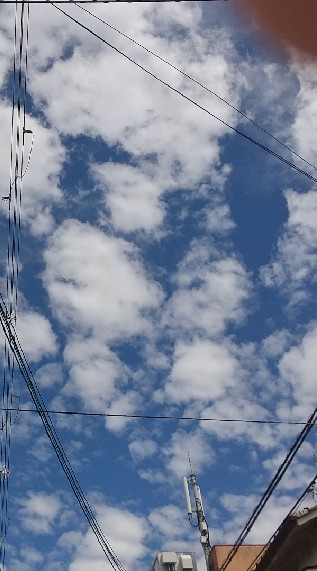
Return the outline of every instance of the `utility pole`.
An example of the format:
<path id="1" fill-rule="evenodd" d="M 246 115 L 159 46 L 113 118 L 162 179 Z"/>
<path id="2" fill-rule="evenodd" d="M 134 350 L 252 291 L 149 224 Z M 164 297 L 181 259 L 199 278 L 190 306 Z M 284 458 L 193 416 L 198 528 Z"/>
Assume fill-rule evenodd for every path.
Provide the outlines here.
<path id="1" fill-rule="evenodd" d="M 200 532 L 200 542 L 202 546 L 206 563 L 207 571 L 209 571 L 209 553 L 211 548 L 209 538 L 209 530 L 204 511 L 202 499 L 199 485 L 197 483 L 197 479 L 195 474 L 191 473 L 188 478 L 184 477 L 182 479 L 184 492 L 187 511 L 190 524 L 194 527 L 198 527 Z M 196 509 L 192 509 L 189 487 L 189 483 L 191 485 L 195 502 Z M 194 524 L 192 520 L 193 513 L 195 513 L 197 518 L 197 524 Z"/>

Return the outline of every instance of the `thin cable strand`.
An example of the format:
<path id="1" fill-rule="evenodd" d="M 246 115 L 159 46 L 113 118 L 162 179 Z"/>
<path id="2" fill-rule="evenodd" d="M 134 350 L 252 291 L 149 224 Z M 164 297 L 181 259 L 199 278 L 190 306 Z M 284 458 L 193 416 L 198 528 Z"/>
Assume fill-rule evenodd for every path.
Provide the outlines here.
<path id="1" fill-rule="evenodd" d="M 175 415 L 149 415 L 139 414 L 109 413 L 77 411 L 70 411 L 51 409 L 46 409 L 45 412 L 52 414 L 56 414 L 73 416 L 96 417 L 107 418 L 107 417 L 135 419 L 164 420 L 190 421 L 207 422 L 235 423 L 269 425 L 281 425 L 304 426 L 310 425 L 307 421 L 293 421 L 271 420 L 249 419 L 228 418 L 230 419 L 211 417 L 177 416 Z M 38 410 L 28 408 L 12 407 L 10 411 L 38 413 Z M 313 422 L 310 426 L 315 426 Z"/>

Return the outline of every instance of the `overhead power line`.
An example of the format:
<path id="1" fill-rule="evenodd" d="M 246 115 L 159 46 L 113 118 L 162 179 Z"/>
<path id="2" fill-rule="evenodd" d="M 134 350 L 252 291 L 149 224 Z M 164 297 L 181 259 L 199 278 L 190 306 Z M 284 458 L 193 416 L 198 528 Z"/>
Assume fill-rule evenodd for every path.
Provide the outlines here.
<path id="1" fill-rule="evenodd" d="M 20 343 L 16 332 L 12 322 L 8 316 L 8 312 L 2 296 L 0 293 L 0 322 L 6 338 L 17 363 L 19 369 L 24 379 L 37 411 L 42 421 L 44 428 L 64 472 L 78 501 L 79 505 L 111 566 L 116 571 L 125 571 L 124 567 L 103 533 L 87 499 L 84 494 L 76 477 L 70 462 L 64 450 L 51 419 L 47 412 L 41 395 Z"/>
<path id="2" fill-rule="evenodd" d="M 52 1 L 51 4 L 53 6 L 71 20 L 99 40 L 122 56 L 157 81 L 193 105 L 221 123 L 229 129 L 258 147 L 265 152 L 269 154 L 311 180 L 317 183 L 317 178 L 299 167 L 275 151 L 245 133 L 234 127 L 210 111 L 188 96 L 162 79 L 157 76 L 145 67 L 134 60 L 129 56 L 113 45 L 98 34 L 59 7 Z"/>
<path id="3" fill-rule="evenodd" d="M 21 6 L 15 5 L 14 32 L 14 47 L 12 81 L 10 165 L 10 176 L 8 196 L 3 197 L 8 206 L 8 233 L 6 279 L 6 290 L 7 312 L 9 319 L 16 320 L 18 291 L 21 214 L 23 167 L 24 161 L 24 137 L 26 121 L 26 98 L 27 74 L 29 15 L 29 5 L 27 1 Z M 6 539 L 9 523 L 8 512 L 8 492 L 9 486 L 12 413 L 9 408 L 13 406 L 14 358 L 7 340 L 5 338 L 4 351 L 4 363 L 1 406 L 0 465 L 0 501 L 1 505 L 0 522 L 0 569 L 5 569 Z"/>
<path id="4" fill-rule="evenodd" d="M 228 418 L 206 417 L 187 416 L 167 415 L 155 415 L 114 413 L 98 412 L 72 411 L 51 409 L 46 409 L 45 412 L 50 414 L 76 416 L 109 418 L 119 418 L 153 420 L 167 420 L 209 422 L 232 423 L 252 424 L 269 425 L 282 425 L 305 426 L 310 424 L 306 421 L 292 421 L 272 420 L 250 419 Z M 12 407 L 8 410 L 18 412 L 25 412 L 38 413 L 37 409 L 14 407 Z M 314 426 L 315 422 L 311 424 Z"/>
<path id="5" fill-rule="evenodd" d="M 282 463 L 280 465 L 275 475 L 254 509 L 246 524 L 220 568 L 220 571 L 225 571 L 237 552 L 241 544 L 242 544 L 258 518 L 264 507 L 287 470 L 299 449 L 316 423 L 317 417 L 317 407 L 309 417 L 305 426 L 299 434 L 291 447 Z"/>
<path id="6" fill-rule="evenodd" d="M 210 89 L 205 85 L 164 58 L 129 36 L 114 26 L 110 24 L 86 8 L 82 6 L 76 1 L 72 1 L 76 6 L 109 28 L 113 30 L 145 51 L 170 67 L 191 81 L 199 86 L 207 92 L 214 96 L 231 108 L 241 116 L 290 152 L 315 170 L 317 171 L 316 166 L 312 164 L 300 155 L 258 123 L 255 121 L 245 113 L 215 92 Z"/>

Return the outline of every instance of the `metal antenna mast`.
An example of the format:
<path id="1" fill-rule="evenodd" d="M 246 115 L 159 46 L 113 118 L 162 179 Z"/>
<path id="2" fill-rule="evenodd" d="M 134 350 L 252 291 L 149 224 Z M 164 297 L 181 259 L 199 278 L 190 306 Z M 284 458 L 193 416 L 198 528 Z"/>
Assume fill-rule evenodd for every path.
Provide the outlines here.
<path id="1" fill-rule="evenodd" d="M 200 531 L 200 540 L 204 553 L 206 563 L 207 571 L 209 571 L 209 553 L 211 548 L 209 538 L 209 530 L 204 511 L 202 499 L 199 485 L 197 483 L 197 479 L 195 474 L 191 473 L 188 478 L 184 477 L 182 479 L 184 492 L 187 511 L 190 524 L 194 527 L 198 527 Z M 192 509 L 189 487 L 189 483 L 192 486 L 196 509 Z M 192 520 L 193 513 L 196 513 L 197 519 L 197 525 L 194 524 Z M 188 453 L 190 467 L 192 472 L 192 468 L 190 458 Z"/>

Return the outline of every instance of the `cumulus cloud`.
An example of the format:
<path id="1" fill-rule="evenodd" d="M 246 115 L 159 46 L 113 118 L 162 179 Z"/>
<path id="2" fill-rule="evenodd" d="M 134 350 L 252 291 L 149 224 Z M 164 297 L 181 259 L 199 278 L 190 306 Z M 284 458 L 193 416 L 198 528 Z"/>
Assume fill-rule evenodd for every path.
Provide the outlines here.
<path id="1" fill-rule="evenodd" d="M 36 381 L 38 386 L 47 388 L 49 387 L 56 386 L 62 383 L 63 378 L 63 374 L 62 367 L 60 363 L 47 363 L 39 368 L 36 372 Z"/>
<path id="2" fill-rule="evenodd" d="M 270 414 L 267 408 L 262 405 L 249 395 L 247 388 L 238 383 L 233 392 L 217 400 L 214 405 L 203 409 L 201 413 L 202 418 L 228 419 L 249 420 L 266 419 Z M 267 425 L 255 425 L 241 422 L 201 422 L 201 426 L 206 434 L 212 434 L 216 435 L 217 439 L 229 441 L 233 439 L 237 442 L 246 441 L 257 445 L 262 450 L 274 448 L 277 445 L 279 433 L 273 426 Z"/>
<path id="3" fill-rule="evenodd" d="M 123 240 L 108 235 L 88 224 L 84 224 L 74 220 L 66 220 L 55 232 L 50 239 L 44 255 L 46 266 L 43 277 L 54 313 L 61 322 L 70 327 L 77 327 L 84 332 L 97 332 L 104 339 L 116 339 L 146 332 L 150 326 L 145 314 L 156 308 L 162 300 L 162 294 L 159 286 L 149 279 L 138 257 L 138 252 L 133 245 Z"/>
<path id="4" fill-rule="evenodd" d="M 31 362 L 39 362 L 42 358 L 54 356 L 56 353 L 58 348 L 57 339 L 50 322 L 44 315 L 32 309 L 25 307 L 21 303 L 22 307 L 18 314 L 15 325 L 15 319 L 12 323 L 16 330 L 20 342 L 27 358 Z M 1 346 L 4 347 L 4 337 L 1 338 Z"/>
<path id="5" fill-rule="evenodd" d="M 229 322 L 241 322 L 246 313 L 246 303 L 250 295 L 250 284 L 248 276 L 242 264 L 232 256 L 222 255 L 215 248 L 204 242 L 194 241 L 189 250 L 180 264 L 176 276 L 176 287 L 167 307 L 165 318 L 169 326 L 193 332 L 197 330 L 208 336 L 215 336 L 223 333 L 226 326 Z"/>
<path id="6" fill-rule="evenodd" d="M 139 168 L 120 164 L 106 163 L 102 165 L 94 165 L 93 170 L 94 174 L 97 179 L 99 184 L 104 191 L 106 204 L 110 210 L 112 223 L 116 229 L 125 232 L 132 232 L 137 230 L 154 231 L 162 224 L 164 213 L 164 206 L 163 202 L 159 200 L 162 189 L 155 173 L 146 174 Z"/>
<path id="7" fill-rule="evenodd" d="M 36 362 L 41 360 L 45 356 L 55 355 L 57 348 L 57 342 L 50 323 L 47 318 L 34 311 L 29 310 L 21 312 L 17 321 L 17 332 L 25 353 L 28 360 Z"/>
<path id="8" fill-rule="evenodd" d="M 227 128 L 152 78 L 74 24 L 51 5 L 31 7 L 29 98 L 34 116 L 27 115 L 27 127 L 34 131 L 35 145 L 24 181 L 23 220 L 32 234 L 37 267 L 41 267 L 45 297 L 39 297 L 39 304 L 49 302 L 53 327 L 39 311 L 21 311 L 21 342 L 28 357 L 39 363 L 37 375 L 40 388 L 51 396 L 51 406 L 122 415 L 141 413 L 247 419 L 289 418 L 291 407 L 313 398 L 314 324 L 299 342 L 283 323 L 268 336 L 267 306 L 247 321 L 253 299 L 252 276 L 228 237 L 235 225 L 226 198 L 227 182 L 258 175 L 259 162 L 249 172 L 227 163 L 236 161 L 234 141 Z M 122 562 L 132 571 L 148 565 L 149 550 L 160 541 L 159 549 L 186 549 L 188 544 L 186 513 L 177 506 L 180 477 L 188 473 L 187 451 L 199 478 L 209 478 L 207 469 L 224 454 L 232 455 L 247 445 L 254 464 L 248 466 L 251 484 L 264 472 L 273 472 L 280 458 L 281 442 L 290 436 L 291 429 L 238 423 L 150 423 L 146 430 L 139 429 L 140 421 L 115 416 L 106 418 L 112 462 L 107 491 L 113 505 L 98 498 L 96 511 L 100 525 Z M 230 31 L 221 24 L 209 26 L 204 19 L 202 3 L 139 3 L 92 6 L 88 8 L 193 76 L 232 103 L 250 110 L 253 117 L 262 121 L 287 138 L 286 114 L 298 113 L 291 132 L 299 150 L 315 139 L 308 129 L 308 113 L 314 117 L 313 78 L 302 75 L 300 92 L 296 100 L 296 75 L 282 66 L 237 55 L 246 43 L 230 39 Z M 304 297 L 303 286 L 315 279 L 315 191 L 304 194 L 286 190 L 289 218 L 278 243 L 276 259 L 262 270 L 262 282 Z M 71 4 L 66 9 L 154 73 L 235 127 L 241 118 L 222 101 Z M 67 566 L 70 571 L 99 571 L 106 563 L 92 532 L 72 522 L 48 556 L 31 549 L 12 568 L 28 571 L 38 564 L 51 571 Z M 105 486 L 98 459 L 104 457 L 104 436 L 91 420 L 60 417 L 59 428 L 72 431 L 66 446 L 88 489 Z M 61 496 L 29 491 L 19 505 L 18 517 L 26 532 L 51 534 L 61 517 Z M 254 485 L 246 494 L 222 496 L 227 482 L 217 478 L 212 516 L 219 506 L 226 511 L 212 537 L 233 540 L 255 505 Z M 32 438 L 27 450 L 29 463 L 22 473 L 36 486 L 34 466 L 43 465 L 49 481 L 51 449 L 45 435 L 37 433 L 39 420 L 20 416 L 14 430 L 22 445 Z M 5 6 L 1 8 L 0 37 L 0 83 L 9 79 L 7 58 L 13 10 Z M 10 107 L 4 99 L 0 104 L 0 125 L 4 140 L 10 140 Z M 305 470 L 295 466 L 283 489 L 293 491 L 305 481 Z M 0 156 L 1 193 L 6 195 L 9 149 Z M 124 462 L 125 480 L 116 482 L 116 461 Z M 265 520 L 252 536 L 259 541 L 268 531 Z M 148 506 L 150 488 L 155 486 L 155 508 Z M 243 206 L 240 185 L 236 189 L 236 206 Z M 25 152 L 27 157 L 32 139 L 27 135 Z M 277 524 L 283 509 L 273 512 Z M 122 433 L 129 421 L 128 441 Z M 8 205 L 3 201 L 0 208 L 5 216 Z M 136 514 L 135 505 L 150 516 Z M 60 364 L 54 355 L 60 347 Z M 235 458 L 229 471 L 237 469 Z M 271 458 L 263 463 L 264 451 Z M 95 470 L 85 470 L 93 461 Z"/>
<path id="9" fill-rule="evenodd" d="M 34 235 L 39 236 L 51 232 L 54 226 L 52 211 L 53 206 L 61 201 L 62 195 L 59 183 L 59 178 L 65 158 L 65 151 L 55 131 L 44 126 L 40 119 L 26 115 L 26 129 L 32 131 L 33 135 L 29 133 L 24 135 L 25 149 L 23 188 L 22 194 L 23 214 L 22 220 L 29 228 Z M 7 152 L 0 155 L 0 196 L 8 196 L 10 192 L 9 170 L 10 158 L 10 149 L 8 145 Z M 0 102 L 0 129 L 6 139 L 10 141 L 11 109 L 5 102 Z M 8 200 L 0 202 L 3 215 L 8 216 Z M 34 135 L 34 145 L 32 148 L 32 139 Z"/>
<path id="10" fill-rule="evenodd" d="M 166 466 L 168 471 L 180 478 L 188 473 L 188 453 L 190 454 L 191 462 L 194 467 L 195 473 L 200 473 L 202 469 L 214 461 L 214 454 L 206 436 L 199 428 L 189 433 L 182 429 L 178 429 L 173 433 L 169 443 L 165 446 L 164 453 L 167 459 Z"/>
<path id="11" fill-rule="evenodd" d="M 172 504 L 168 504 L 155 509 L 150 513 L 148 518 L 153 530 L 153 534 L 155 534 L 156 542 L 160 551 L 190 551 L 188 532 L 189 525 L 185 513 L 185 509 L 181 509 L 177 506 Z"/>
<path id="12" fill-rule="evenodd" d="M 147 553 L 146 540 L 148 531 L 145 518 L 125 509 L 115 508 L 100 502 L 97 511 L 97 515 L 98 521 L 104 533 L 113 549 L 123 564 L 128 568 L 133 570 L 138 568 L 138 560 Z M 107 564 L 94 535 L 91 530 L 82 536 L 80 543 L 75 535 L 74 539 L 77 548 L 75 556 L 69 567 L 69 571 L 84 571 L 88 567 L 93 571 L 98 571 L 102 568 L 107 568 L 111 569 L 110 564 Z M 67 540 L 69 545 L 72 538 L 68 535 Z"/>
<path id="13" fill-rule="evenodd" d="M 84 134 L 92 138 L 100 137 L 110 146 L 118 147 L 130 155 L 130 165 L 108 161 L 97 165 L 92 161 L 92 171 L 99 187 L 105 186 L 105 205 L 111 216 L 111 221 L 116 230 L 127 232 L 139 230 L 156 231 L 163 222 L 165 211 L 162 196 L 165 192 L 181 188 L 193 194 L 203 181 L 214 188 L 223 187 L 230 170 L 220 164 L 220 139 L 228 131 L 224 124 L 210 117 L 187 101 L 158 82 L 118 54 L 70 23 L 64 23 L 59 32 L 61 45 L 65 46 L 66 28 L 75 42 L 72 54 L 58 60 L 51 54 L 51 65 L 40 68 L 31 76 L 30 87 L 33 96 L 49 121 L 60 133 L 75 137 Z M 201 20 L 201 8 L 192 4 L 175 11 L 172 6 L 162 7 L 159 12 L 144 5 L 122 14 L 120 10 L 113 10 L 109 15 L 109 23 L 124 30 L 138 30 L 138 41 L 196 78 L 235 102 L 238 98 L 237 81 L 229 53 L 234 49 L 224 28 L 211 35 L 202 33 L 202 28 L 196 30 L 194 23 Z M 98 33 L 109 40 L 153 73 L 198 102 L 224 121 L 235 124 L 237 119 L 231 108 L 164 63 L 78 9 L 72 7 L 67 9 Z M 192 23 L 185 38 L 178 34 L 174 39 L 175 28 L 183 31 L 184 13 Z M 57 28 L 46 21 L 47 35 L 46 48 L 50 54 L 50 40 Z M 223 210 L 218 212 L 229 229 L 231 223 Z M 99 6 L 91 8 L 97 16 L 103 14 Z M 98 89 L 94 89 L 96 73 L 98 77 Z M 211 223 L 216 218 L 210 213 Z"/>
<path id="14" fill-rule="evenodd" d="M 196 338 L 191 343 L 181 342 L 177 342 L 175 346 L 173 358 L 173 364 L 169 378 L 164 391 L 164 399 L 177 403 L 185 403 L 191 400 L 197 400 L 210 402 L 220 397 L 226 390 L 237 382 L 238 374 L 238 363 L 234 355 L 230 352 L 230 348 L 223 344 L 207 340 Z M 160 400 L 163 394 L 159 391 L 157 396 Z"/>
<path id="15" fill-rule="evenodd" d="M 289 495 L 282 495 L 269 501 L 247 537 L 247 542 L 251 544 L 262 544 L 269 540 L 271 536 L 279 526 L 290 510 L 294 503 L 293 498 Z M 221 501 L 228 513 L 228 518 L 223 531 L 226 542 L 230 544 L 234 542 L 244 526 L 258 502 L 260 496 L 255 494 L 244 495 L 227 493 L 222 496 Z"/>
<path id="16" fill-rule="evenodd" d="M 2 87 L 8 70 L 10 65 L 11 47 L 11 39 L 8 32 L 10 19 L 10 11 L 9 7 L 5 7 L 2 11 L 2 15 L 0 31 L 0 87 Z"/>
<path id="17" fill-rule="evenodd" d="M 206 227 L 214 234 L 218 234 L 222 235 L 229 232 L 235 228 L 235 224 L 230 215 L 230 210 L 228 204 L 221 203 L 214 206 L 205 209 L 206 223 Z"/>
<path id="18" fill-rule="evenodd" d="M 86 407 L 100 412 L 105 411 L 106 406 L 112 401 L 116 394 L 116 383 L 118 382 L 124 386 L 126 379 L 126 370 L 116 355 L 104 343 L 92 338 L 78 338 L 73 340 L 70 339 L 65 349 L 64 355 L 65 361 L 69 368 L 70 378 L 67 388 L 68 394 L 75 394 L 81 397 Z"/>
<path id="19" fill-rule="evenodd" d="M 297 415 L 305 416 L 312 412 L 313 407 L 312 403 L 315 403 L 315 383 L 316 381 L 315 374 L 317 363 L 316 351 L 317 333 L 317 328 L 315 323 L 297 345 L 293 345 L 289 350 L 285 352 L 279 362 L 279 369 L 282 379 L 291 386 L 294 400 L 297 404 Z"/>
<path id="20" fill-rule="evenodd" d="M 317 119 L 317 107 L 315 94 L 317 85 L 316 76 L 316 68 L 314 63 L 307 61 L 296 62 L 296 58 L 293 63 L 292 70 L 296 75 L 299 82 L 299 88 L 295 102 L 295 106 L 296 110 L 295 117 L 291 130 L 291 135 L 293 140 L 300 155 L 313 164 L 316 162 L 315 154 L 316 144 L 316 137 L 315 130 L 310 127 Z"/>
<path id="21" fill-rule="evenodd" d="M 287 190 L 284 194 L 287 201 L 289 216 L 288 220 L 284 227 L 278 242 L 277 251 L 275 258 L 269 265 L 263 267 L 261 271 L 262 278 L 265 285 L 271 287 L 279 287 L 283 286 L 284 290 L 292 294 L 292 301 L 295 303 L 303 301 L 307 298 L 307 291 L 305 286 L 311 281 L 315 281 L 314 277 L 317 261 L 316 245 L 317 227 L 316 219 L 317 205 L 317 194 L 314 189 L 303 194 L 291 190 Z"/>
<path id="22" fill-rule="evenodd" d="M 61 503 L 57 496 L 44 493 L 27 492 L 25 499 L 17 501 L 19 505 L 18 516 L 24 528 L 34 534 L 48 534 L 52 533 L 53 526 L 62 507 Z"/>
<path id="23" fill-rule="evenodd" d="M 106 413 L 110 415 L 106 419 L 106 427 L 113 432 L 121 432 L 131 420 L 128 416 L 135 413 L 141 401 L 141 397 L 138 393 L 129 377 L 129 368 L 121 362 L 116 353 L 110 350 L 104 342 L 95 337 L 82 338 L 78 336 L 69 340 L 64 352 L 64 358 L 69 370 L 69 379 L 64 388 L 64 393 L 68 398 L 74 396 L 80 398 L 86 410 Z"/>
<path id="24" fill-rule="evenodd" d="M 130 442 L 129 446 L 129 450 L 131 455 L 135 461 L 141 461 L 146 458 L 153 456 L 157 451 L 157 444 L 154 440 L 150 439 L 135 439 Z"/>

